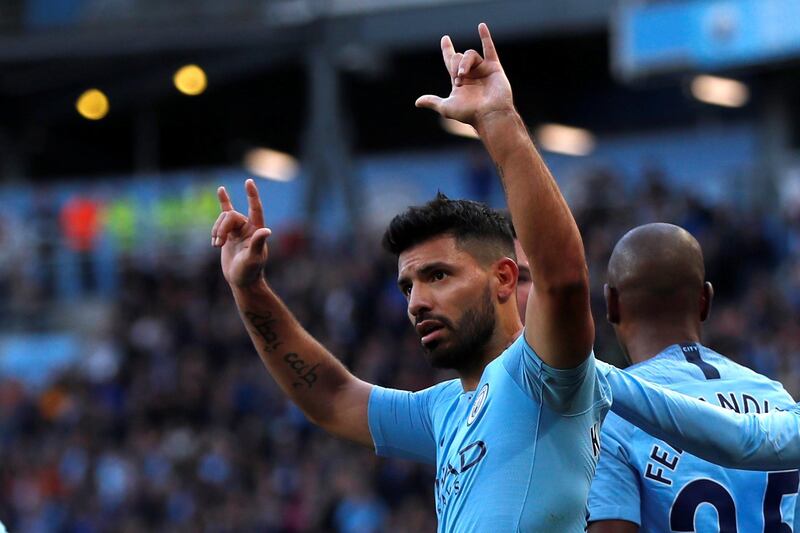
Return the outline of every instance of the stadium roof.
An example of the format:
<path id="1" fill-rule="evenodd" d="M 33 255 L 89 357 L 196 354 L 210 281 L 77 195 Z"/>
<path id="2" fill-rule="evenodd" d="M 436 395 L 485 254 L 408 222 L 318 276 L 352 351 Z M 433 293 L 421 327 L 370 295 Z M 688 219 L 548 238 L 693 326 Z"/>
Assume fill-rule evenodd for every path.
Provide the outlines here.
<path id="1" fill-rule="evenodd" d="M 339 114 L 329 118 L 351 133 L 353 151 L 364 152 L 422 148 L 463 142 L 443 132 L 432 114 L 412 109 L 418 95 L 449 90 L 438 50 L 438 38 L 445 32 L 453 36 L 457 47 L 478 47 L 475 26 L 483 19 L 490 24 L 514 88 L 518 107 L 529 122 L 555 121 L 596 129 L 640 128 L 690 122 L 696 110 L 686 104 L 682 88 L 674 83 L 637 90 L 625 89 L 611 80 L 607 32 L 612 0 L 500 0 L 456 1 L 406 0 L 296 0 L 160 2 L 113 3 L 73 0 L 83 11 L 43 10 L 36 19 L 35 6 L 48 1 L 18 2 L 0 22 L 0 176 L 58 177 L 98 175 L 237 164 L 250 146 L 267 146 L 300 155 L 307 146 L 311 109 L 326 111 L 331 100 L 341 102 Z M 182 64 L 197 63 L 208 73 L 208 89 L 198 97 L 183 96 L 172 86 L 172 75 Z M 107 93 L 111 111 L 102 121 L 86 121 L 74 110 L 77 97 L 92 86 Z M 326 102 L 310 91 L 309 80 L 318 75 L 311 58 L 322 56 L 336 71 L 336 97 Z"/>

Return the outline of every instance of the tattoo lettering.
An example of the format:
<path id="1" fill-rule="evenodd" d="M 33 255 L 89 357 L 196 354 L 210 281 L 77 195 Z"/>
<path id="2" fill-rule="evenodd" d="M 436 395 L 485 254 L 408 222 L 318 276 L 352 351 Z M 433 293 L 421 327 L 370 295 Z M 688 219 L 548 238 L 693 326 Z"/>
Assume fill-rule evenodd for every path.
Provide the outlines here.
<path id="1" fill-rule="evenodd" d="M 245 312 L 246 317 L 266 343 L 265 346 L 265 350 L 269 353 L 271 353 L 278 349 L 283 343 L 278 340 L 278 334 L 272 329 L 277 320 L 272 318 L 272 314 L 268 312 L 266 315 L 260 315 L 250 312 Z"/>
<path id="2" fill-rule="evenodd" d="M 311 366 L 302 359 L 294 351 L 286 354 L 283 358 L 289 367 L 295 372 L 299 379 L 299 380 L 293 383 L 293 387 L 296 388 L 307 386 L 310 390 L 317 380 L 317 375 L 315 371 L 319 366 L 318 364 Z"/>
<path id="3" fill-rule="evenodd" d="M 264 315 L 257 314 L 252 312 L 245 312 L 245 316 L 250 323 L 260 336 L 265 342 L 264 348 L 266 352 L 271 354 L 285 343 L 279 340 L 278 335 L 274 329 L 274 326 L 277 321 L 269 311 Z M 316 371 L 320 364 L 311 365 L 301 358 L 297 353 L 289 352 L 282 357 L 289 368 L 293 370 L 298 379 L 291 385 L 295 388 L 306 387 L 310 389 L 316 382 L 318 378 Z"/>

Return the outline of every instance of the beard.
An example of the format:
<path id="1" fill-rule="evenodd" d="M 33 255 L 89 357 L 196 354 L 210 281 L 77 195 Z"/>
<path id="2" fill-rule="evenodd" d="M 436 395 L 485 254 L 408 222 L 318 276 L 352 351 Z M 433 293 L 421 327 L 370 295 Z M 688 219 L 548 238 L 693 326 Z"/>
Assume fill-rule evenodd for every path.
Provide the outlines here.
<path id="1" fill-rule="evenodd" d="M 481 296 L 473 306 L 465 311 L 454 326 L 451 322 L 443 317 L 437 317 L 450 331 L 449 338 L 442 341 L 433 341 L 423 346 L 431 365 L 435 368 L 463 371 L 473 368 L 480 364 L 484 358 L 484 349 L 490 340 L 496 327 L 496 316 L 489 285 L 487 284 Z"/>

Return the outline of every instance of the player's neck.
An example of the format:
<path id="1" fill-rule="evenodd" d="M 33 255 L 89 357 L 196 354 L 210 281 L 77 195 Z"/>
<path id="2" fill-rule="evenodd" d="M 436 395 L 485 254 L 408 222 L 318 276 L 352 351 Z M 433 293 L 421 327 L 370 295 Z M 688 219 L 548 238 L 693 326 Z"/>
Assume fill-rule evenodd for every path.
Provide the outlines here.
<path id="1" fill-rule="evenodd" d="M 467 368 L 459 370 L 459 376 L 464 391 L 473 391 L 477 389 L 486 366 L 503 353 L 518 337 L 522 331 L 522 325 L 514 308 L 513 317 L 505 319 L 499 317 L 497 326 L 494 333 L 477 360 L 478 362 L 474 368 Z"/>
<path id="2" fill-rule="evenodd" d="M 645 361 L 657 355 L 671 345 L 685 343 L 701 343 L 701 333 L 699 325 L 691 324 L 667 324 L 663 322 L 645 322 L 635 324 L 630 326 L 625 344 L 627 353 L 633 364 Z"/>

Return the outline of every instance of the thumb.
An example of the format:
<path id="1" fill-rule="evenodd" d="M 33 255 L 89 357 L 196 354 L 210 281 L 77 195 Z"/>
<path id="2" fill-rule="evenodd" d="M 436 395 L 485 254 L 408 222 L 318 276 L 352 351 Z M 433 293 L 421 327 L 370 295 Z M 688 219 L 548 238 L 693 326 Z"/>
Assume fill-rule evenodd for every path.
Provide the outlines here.
<path id="1" fill-rule="evenodd" d="M 267 239 L 271 234 L 271 230 L 268 228 L 260 228 L 254 232 L 250 240 L 249 252 L 251 256 L 261 257 L 263 253 Z"/>
<path id="2" fill-rule="evenodd" d="M 424 108 L 431 109 L 441 114 L 443 99 L 437 96 L 433 95 L 425 95 L 418 98 L 415 103 L 415 106 L 419 108 Z"/>

